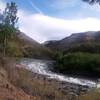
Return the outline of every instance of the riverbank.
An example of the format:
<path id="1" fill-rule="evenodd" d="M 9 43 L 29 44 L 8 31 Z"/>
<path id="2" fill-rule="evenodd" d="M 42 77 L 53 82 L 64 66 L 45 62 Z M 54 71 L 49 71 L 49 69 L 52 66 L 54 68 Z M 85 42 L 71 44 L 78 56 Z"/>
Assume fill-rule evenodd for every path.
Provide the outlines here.
<path id="1" fill-rule="evenodd" d="M 100 71 L 99 73 L 100 69 L 100 54 L 98 53 L 78 52 L 74 52 L 70 53 L 71 52 L 60 55 L 56 58 L 56 63 L 54 65 L 54 71 L 55 71 L 59 72 L 66 75 L 70 74 L 69 75 L 73 74 L 71 75 L 78 76 L 92 78 L 97 79 L 95 78 L 100 78 Z"/>
<path id="2" fill-rule="evenodd" d="M 22 66 L 28 70 L 32 71 L 32 72 L 40 74 L 48 77 L 49 78 L 61 81 L 72 83 L 82 85 L 86 85 L 90 87 L 96 87 L 94 85 L 98 84 L 98 81 L 97 83 L 98 80 L 96 80 L 92 79 L 94 80 L 85 78 L 76 77 L 73 75 L 74 76 L 69 75 L 71 76 L 61 74 L 54 72 L 51 70 L 52 66 L 52 62 L 45 60 L 31 59 L 22 59 L 21 62 L 20 62 Z"/>
<path id="3" fill-rule="evenodd" d="M 91 90 L 92 89 L 96 88 L 97 83 L 96 85 L 95 81 L 86 79 L 79 78 L 73 77 L 69 76 L 71 77 L 60 75 L 62 74 L 53 73 L 49 70 L 51 69 L 47 67 L 51 67 L 49 66 L 53 64 L 50 64 L 50 61 L 41 60 L 33 59 L 22 59 L 21 61 L 21 65 L 28 70 L 33 73 L 33 77 L 37 80 L 37 79 L 42 81 L 46 83 L 49 83 L 50 85 L 55 84 L 57 85 L 55 85 L 57 89 L 64 92 L 68 94 L 73 93 L 73 95 L 80 95 L 81 93 L 85 93 Z"/>
<path id="4" fill-rule="evenodd" d="M 43 97 L 46 98 L 46 100 L 49 100 L 47 97 L 49 96 L 49 98 L 51 98 L 50 100 L 69 100 L 69 98 L 75 98 L 73 100 L 77 100 L 77 97 L 81 95 L 84 95 L 86 94 L 89 92 L 93 89 L 87 86 L 82 86 L 83 85 L 73 84 L 73 83 L 68 83 L 69 82 L 59 81 L 54 79 L 50 79 L 50 78 L 48 78 L 48 76 L 43 75 L 35 73 L 34 72 L 28 71 L 29 74 L 31 74 L 31 78 L 33 79 L 31 81 L 28 79 L 28 80 L 26 80 L 27 79 L 27 76 L 26 76 L 26 79 L 24 81 L 26 80 L 28 83 L 24 83 L 24 87 L 26 87 L 24 88 L 27 93 L 27 90 L 25 88 L 27 88 L 27 85 L 25 85 L 26 84 L 30 85 L 28 87 L 30 86 L 30 87 L 32 87 L 33 90 L 30 92 L 30 90 L 28 90 L 29 93 L 32 93 L 32 96 L 35 93 L 35 95 L 39 95 L 40 97 Z M 22 66 L 17 68 L 18 72 L 20 72 L 20 70 L 27 71 L 27 70 L 25 70 L 24 68 L 22 68 Z M 32 82 L 34 85 L 30 84 Z M 34 90 L 34 93 L 31 92 Z M 27 73 L 26 72 L 24 74 Z M 34 90 L 34 88 L 36 89 Z M 57 99 L 55 99 L 56 97 Z M 22 81 L 23 79 L 21 80 Z M 29 77 L 28 77 L 29 78 Z M 28 81 L 29 81 L 29 82 Z M 21 85 L 21 84 L 20 84 Z M 41 93 L 41 94 L 40 94 Z M 42 100 L 42 99 L 41 100 Z"/>
<path id="5" fill-rule="evenodd" d="M 24 100 L 25 95 L 26 96 L 30 97 L 30 98 L 26 100 L 70 100 L 72 98 L 73 98 L 72 100 L 77 100 L 78 97 L 80 97 L 80 95 L 84 95 L 89 93 L 92 90 L 89 87 L 71 83 L 57 80 L 52 78 L 48 78 L 50 77 L 48 76 L 33 72 L 32 70 L 27 70 L 24 65 L 23 67 L 21 64 L 16 63 L 16 60 L 13 60 L 9 59 L 11 60 L 7 59 L 9 60 L 3 62 L 7 63 L 2 67 L 6 72 L 7 76 L 7 81 L 8 81 L 10 85 L 8 86 L 7 84 L 6 87 L 9 88 L 7 87 L 12 86 L 17 89 L 14 90 L 19 90 L 12 93 L 19 93 L 17 92 L 23 91 L 20 98 L 20 95 L 18 100 Z M 15 95 L 13 99 L 14 100 L 16 100 L 18 97 L 18 95 Z M 4 93 L 2 89 L 0 92 L 1 94 Z M 10 98 L 13 96 L 11 95 L 8 97 Z M 0 74 L 1 77 L 3 75 L 1 74 Z M 7 93 L 11 93 L 11 92 L 7 92 Z M 7 96 L 2 95 L 5 97 Z M 11 90 L 6 90 L 9 91 Z M 1 100 L 3 100 L 2 98 Z"/>
<path id="6" fill-rule="evenodd" d="M 44 91 L 43 90 L 46 88 L 48 88 L 48 85 L 52 87 L 48 90 L 51 91 L 53 87 L 54 91 L 57 90 L 56 94 L 58 92 L 60 92 L 59 96 L 61 97 L 58 99 L 57 100 L 89 100 L 87 99 L 85 98 L 89 96 L 88 95 L 88 94 L 91 95 L 91 91 L 92 93 L 95 89 L 96 88 L 91 88 L 87 86 L 83 86 L 78 84 L 75 84 L 67 82 L 61 81 L 54 79 L 48 78 L 48 76 L 36 73 L 35 74 L 32 70 L 28 72 L 32 73 L 32 77 L 33 77 L 35 82 L 38 81 L 41 83 L 41 81 L 44 88 L 42 91 L 43 93 Z M 54 98 L 50 99 L 51 100 L 55 100 L 57 99 L 52 99 Z M 84 97 L 85 99 L 81 99 Z M 46 92 L 48 93 L 47 90 Z M 99 94 L 98 91 L 97 93 Z M 49 100 L 49 99 L 45 99 L 48 100 Z M 90 100 L 92 100 L 91 98 Z"/>

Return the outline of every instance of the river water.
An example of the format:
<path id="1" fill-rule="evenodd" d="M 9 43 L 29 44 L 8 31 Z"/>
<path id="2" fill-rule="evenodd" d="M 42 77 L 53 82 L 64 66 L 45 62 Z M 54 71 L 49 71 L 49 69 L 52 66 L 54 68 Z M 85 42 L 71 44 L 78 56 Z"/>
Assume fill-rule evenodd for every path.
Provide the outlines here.
<path id="1" fill-rule="evenodd" d="M 43 60 L 31 59 L 22 59 L 21 62 L 22 65 L 26 67 L 25 68 L 35 73 L 47 76 L 47 78 L 55 79 L 59 81 L 67 82 L 80 85 L 84 86 L 95 87 L 100 88 L 100 83 L 96 81 L 87 79 L 80 78 L 67 76 L 63 75 L 50 71 L 49 67 L 51 67 L 48 65 L 52 64 L 52 61 Z"/>

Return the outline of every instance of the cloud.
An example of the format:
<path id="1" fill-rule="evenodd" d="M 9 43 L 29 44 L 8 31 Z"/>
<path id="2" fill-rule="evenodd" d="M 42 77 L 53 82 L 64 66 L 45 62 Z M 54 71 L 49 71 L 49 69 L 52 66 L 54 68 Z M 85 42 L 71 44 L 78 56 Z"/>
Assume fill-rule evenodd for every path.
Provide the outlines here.
<path id="1" fill-rule="evenodd" d="M 40 42 L 45 42 L 43 41 L 54 39 L 54 40 L 56 39 L 60 39 L 70 35 L 73 33 L 88 31 L 95 31 L 100 30 L 100 19 L 92 17 L 88 17 L 77 19 L 75 19 L 75 16 L 72 20 L 68 19 L 61 19 L 48 16 L 47 16 L 43 14 L 42 14 L 41 10 L 39 10 L 35 5 L 35 9 L 36 9 L 38 13 L 36 15 L 36 13 L 31 14 L 21 9 L 20 8 L 18 12 L 19 20 L 19 29 L 25 33 L 29 36 L 36 40 Z M 3 9 L 5 8 L 5 2 L 2 1 L 4 0 L 0 0 L 0 8 Z M 63 0 L 64 3 L 64 1 L 68 1 L 71 2 L 68 0 Z M 55 0 L 57 1 L 59 1 L 57 0 Z M 60 1 L 62 0 L 59 0 Z M 33 5 L 34 7 L 34 4 Z"/>
<path id="2" fill-rule="evenodd" d="M 24 32 L 31 37 L 36 40 L 40 42 L 46 41 L 47 40 L 56 39 L 60 39 L 64 37 L 68 36 L 72 33 L 80 32 L 89 31 L 96 31 L 100 29 L 100 20 L 95 18 L 87 18 L 79 19 L 67 20 L 67 19 L 65 20 L 51 17 L 44 15 L 38 14 L 34 14 L 28 15 L 30 14 L 23 12 L 25 11 L 20 11 L 19 13 L 20 21 L 19 19 L 20 30 Z"/>
<path id="3" fill-rule="evenodd" d="M 0 10 L 3 11 L 5 7 L 5 2 L 2 0 L 0 0 Z"/>

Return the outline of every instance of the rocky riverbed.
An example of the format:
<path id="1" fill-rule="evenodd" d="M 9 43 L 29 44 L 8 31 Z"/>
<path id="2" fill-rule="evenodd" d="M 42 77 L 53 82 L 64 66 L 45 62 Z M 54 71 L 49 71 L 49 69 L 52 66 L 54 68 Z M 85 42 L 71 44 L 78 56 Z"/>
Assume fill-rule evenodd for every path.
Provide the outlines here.
<path id="1" fill-rule="evenodd" d="M 93 89 L 95 88 L 91 87 L 88 87 L 90 86 L 76 84 L 68 82 L 62 81 L 60 81 L 55 79 L 47 78 L 49 77 L 44 75 L 38 74 L 33 72 L 33 78 L 37 80 L 37 79 L 43 82 L 44 82 L 44 86 L 46 84 L 52 85 L 56 85 L 54 86 L 60 91 L 64 93 L 64 94 L 77 96 L 81 94 L 84 94 L 88 92 Z"/>

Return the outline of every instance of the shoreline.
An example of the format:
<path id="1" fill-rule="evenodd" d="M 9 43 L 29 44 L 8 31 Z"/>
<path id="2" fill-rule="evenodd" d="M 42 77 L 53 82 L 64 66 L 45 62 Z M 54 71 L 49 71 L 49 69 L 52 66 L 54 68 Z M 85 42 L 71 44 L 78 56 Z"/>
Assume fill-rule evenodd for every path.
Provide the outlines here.
<path id="1" fill-rule="evenodd" d="M 48 76 L 36 73 L 26 69 L 28 71 L 31 73 L 32 73 L 33 78 L 36 80 L 42 81 L 44 84 L 45 85 L 51 85 L 52 87 L 52 85 L 56 87 L 57 90 L 62 92 L 63 93 L 68 95 L 73 94 L 74 96 L 78 96 L 82 94 L 86 94 L 94 88 L 89 88 L 91 87 L 87 86 L 83 85 L 85 86 L 77 84 L 63 81 L 58 80 L 50 78 L 48 78 Z M 23 67 L 24 66 L 20 67 L 23 68 Z"/>

